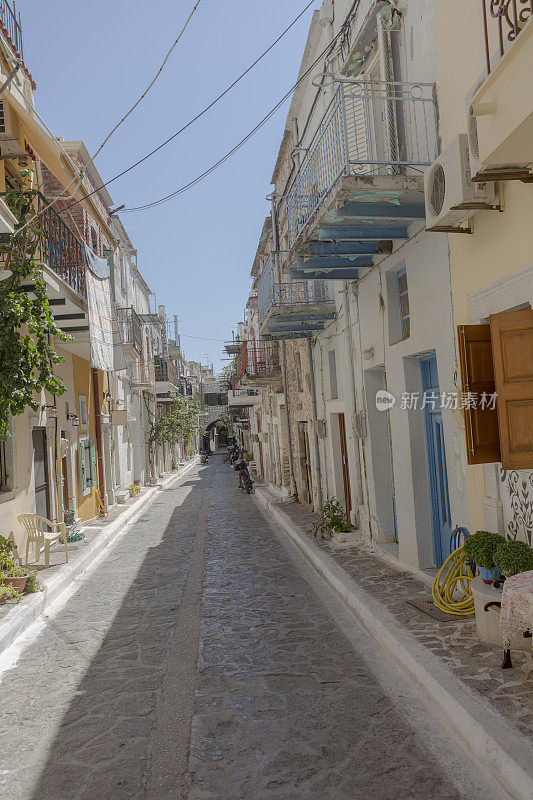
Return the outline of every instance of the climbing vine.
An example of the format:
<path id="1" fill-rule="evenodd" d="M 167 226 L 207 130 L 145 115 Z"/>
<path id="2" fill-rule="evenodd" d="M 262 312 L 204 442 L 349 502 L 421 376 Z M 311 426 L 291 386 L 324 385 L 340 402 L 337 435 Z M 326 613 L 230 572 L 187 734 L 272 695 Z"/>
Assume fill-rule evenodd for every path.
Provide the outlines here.
<path id="1" fill-rule="evenodd" d="M 17 220 L 14 232 L 8 244 L 0 244 L 0 268 L 11 273 L 0 281 L 0 440 L 10 439 L 9 417 L 21 415 L 27 407 L 37 410 L 41 404 L 38 395 L 43 388 L 55 396 L 63 394 L 66 388 L 63 383 L 54 373 L 54 366 L 64 360 L 55 351 L 51 343 L 53 337 L 65 342 L 71 338 L 59 329 L 54 320 L 46 292 L 44 280 L 34 260 L 41 234 L 34 204 L 35 190 L 24 191 L 8 188 L 4 199 Z M 22 170 L 20 174 L 21 182 L 27 181 L 31 174 L 32 170 Z M 33 284 L 31 295 L 22 288 L 29 283 Z"/>

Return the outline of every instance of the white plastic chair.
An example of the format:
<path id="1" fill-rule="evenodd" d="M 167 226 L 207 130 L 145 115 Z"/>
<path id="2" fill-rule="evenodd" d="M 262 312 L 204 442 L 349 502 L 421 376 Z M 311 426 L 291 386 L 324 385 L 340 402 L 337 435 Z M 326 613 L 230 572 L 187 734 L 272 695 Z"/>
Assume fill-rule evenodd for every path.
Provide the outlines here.
<path id="1" fill-rule="evenodd" d="M 64 522 L 55 523 L 42 516 L 35 514 L 22 514 L 17 517 L 18 522 L 22 524 L 26 529 L 27 533 L 25 556 L 25 564 L 28 565 L 29 547 L 32 542 L 35 546 L 35 561 L 37 564 L 40 560 L 40 548 L 44 543 L 45 551 L 45 568 L 49 568 L 50 545 L 62 540 L 64 542 L 66 561 L 68 564 L 67 535 L 67 528 Z"/>

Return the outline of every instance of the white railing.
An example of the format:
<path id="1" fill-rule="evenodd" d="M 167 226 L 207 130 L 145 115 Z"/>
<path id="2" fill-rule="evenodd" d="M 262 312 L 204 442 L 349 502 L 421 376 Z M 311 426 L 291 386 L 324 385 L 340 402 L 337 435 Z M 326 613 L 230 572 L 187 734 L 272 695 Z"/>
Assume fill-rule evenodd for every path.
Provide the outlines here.
<path id="1" fill-rule="evenodd" d="M 333 302 L 334 298 L 327 282 L 323 280 L 307 280 L 280 282 L 281 272 L 279 268 L 279 253 L 273 252 L 268 257 L 258 282 L 258 317 L 260 326 L 272 308 L 297 304 L 312 304 Z"/>
<path id="2" fill-rule="evenodd" d="M 419 174 L 434 161 L 438 154 L 436 102 L 434 84 L 336 79 L 337 86 L 332 100 L 315 133 L 286 198 L 290 248 L 292 246 L 338 180 L 343 175 L 398 175 Z"/>

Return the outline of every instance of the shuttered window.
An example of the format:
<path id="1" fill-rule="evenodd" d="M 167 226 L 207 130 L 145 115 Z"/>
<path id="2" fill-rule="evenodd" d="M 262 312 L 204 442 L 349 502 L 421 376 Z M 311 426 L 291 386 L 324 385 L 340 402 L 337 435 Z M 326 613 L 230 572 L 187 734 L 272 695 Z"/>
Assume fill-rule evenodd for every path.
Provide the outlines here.
<path id="1" fill-rule="evenodd" d="M 332 400 L 338 398 L 337 376 L 336 363 L 336 355 L 335 350 L 329 350 L 328 353 L 329 373 L 330 381 L 330 396 Z"/>
<path id="2" fill-rule="evenodd" d="M 78 444 L 78 469 L 79 491 L 81 495 L 89 494 L 93 486 L 97 485 L 96 458 L 96 449 L 94 441 L 86 437 L 80 437 Z"/>
<path id="3" fill-rule="evenodd" d="M 458 326 L 459 350 L 463 392 L 471 392 L 478 402 L 464 409 L 467 446 L 467 460 L 470 465 L 501 461 L 503 469 L 533 469 L 533 309 L 491 315 L 490 324 Z M 490 397 L 495 391 L 497 395 L 496 407 L 492 409 L 489 404 L 481 405 L 480 398 L 484 395 Z"/>

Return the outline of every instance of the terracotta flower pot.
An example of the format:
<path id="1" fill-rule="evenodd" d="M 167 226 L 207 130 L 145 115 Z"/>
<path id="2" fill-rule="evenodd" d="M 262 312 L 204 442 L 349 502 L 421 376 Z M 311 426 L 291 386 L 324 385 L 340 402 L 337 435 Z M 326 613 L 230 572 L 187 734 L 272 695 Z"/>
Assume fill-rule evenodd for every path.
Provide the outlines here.
<path id="1" fill-rule="evenodd" d="M 7 585 L 12 585 L 21 595 L 23 592 L 29 575 L 18 577 L 12 577 L 6 576 L 3 582 Z"/>

